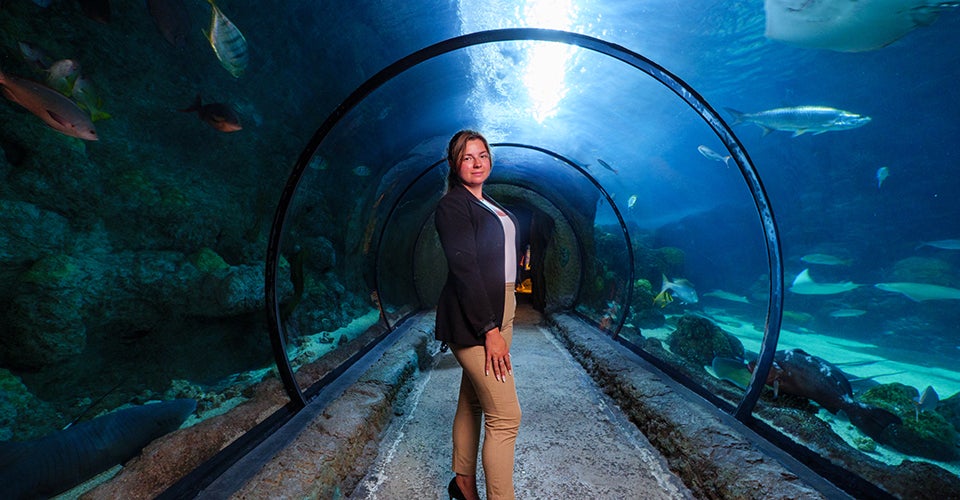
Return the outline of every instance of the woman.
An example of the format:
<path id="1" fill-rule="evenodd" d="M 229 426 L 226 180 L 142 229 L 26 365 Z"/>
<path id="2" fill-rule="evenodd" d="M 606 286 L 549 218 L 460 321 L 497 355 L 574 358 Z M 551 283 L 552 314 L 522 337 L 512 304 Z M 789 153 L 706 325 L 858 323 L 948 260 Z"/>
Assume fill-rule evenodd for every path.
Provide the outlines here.
<path id="1" fill-rule="evenodd" d="M 514 283 L 517 275 L 517 221 L 507 210 L 483 194 L 483 185 L 492 170 L 492 159 L 486 139 L 476 131 L 462 130 L 451 138 L 447 152 L 447 161 L 450 167 L 446 194 L 439 201 L 435 215 L 436 226 L 448 264 L 448 277 L 440 296 L 436 318 L 436 338 L 449 346 L 463 370 L 459 393 L 459 400 L 453 426 L 453 469 L 456 475 L 447 488 L 451 499 L 478 500 L 476 474 L 481 422 L 485 425 L 482 461 L 486 479 L 487 498 L 491 500 L 514 499 L 513 478 L 514 450 L 521 417 L 509 352 L 513 330 L 513 320 L 516 304 Z"/>

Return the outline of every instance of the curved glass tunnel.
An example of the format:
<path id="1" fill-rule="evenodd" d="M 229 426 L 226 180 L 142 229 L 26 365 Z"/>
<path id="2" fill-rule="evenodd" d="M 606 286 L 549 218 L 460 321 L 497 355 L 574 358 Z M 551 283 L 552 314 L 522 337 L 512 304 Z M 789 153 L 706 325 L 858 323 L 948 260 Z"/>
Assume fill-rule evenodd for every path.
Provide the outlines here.
<path id="1" fill-rule="evenodd" d="M 189 463 L 198 479 L 216 471 L 220 448 L 237 456 L 288 418 L 410 315 L 430 310 L 443 279 L 444 266 L 431 215 L 444 181 L 443 149 L 452 132 L 477 127 L 495 144 L 490 192 L 519 216 L 531 251 L 520 301 L 553 314 L 574 313 L 658 365 L 724 410 L 777 434 L 782 447 L 832 458 L 838 472 L 895 492 L 898 485 L 960 476 L 957 325 L 960 276 L 955 225 L 960 180 L 948 166 L 955 153 L 960 53 L 942 50 L 956 42 L 960 15 L 931 8 L 928 21 L 882 47 L 855 53 L 801 46 L 766 37 L 763 7 L 712 2 L 390 2 L 370 8 L 342 2 L 217 3 L 247 38 L 250 66 L 238 79 L 225 70 L 198 28 L 209 24 L 212 10 L 202 2 L 185 7 L 191 24 L 179 49 L 170 44 L 143 3 L 114 3 L 109 23 L 91 21 L 74 3 L 0 1 L 0 66 L 5 76 L 47 82 L 42 60 L 76 59 L 101 96 L 82 106 L 102 106 L 96 143 L 61 135 L 15 103 L 0 101 L 0 275 L 7 284 L 0 293 L 0 437 L 43 456 L 42 438 L 62 439 L 81 422 L 94 428 L 137 413 L 108 413 L 141 406 L 149 422 L 167 416 L 209 440 L 192 444 L 204 459 Z M 494 28 L 562 29 L 628 48 L 662 64 L 696 88 L 739 134 L 737 144 L 726 143 L 681 97 L 624 61 L 564 42 L 501 41 L 438 54 L 387 79 L 347 110 L 337 106 L 382 69 L 438 42 Z M 888 410 L 902 420 L 897 435 L 879 434 L 826 401 L 780 392 L 755 380 L 756 407 L 749 394 L 750 368 L 770 327 L 779 332 L 777 354 L 799 348 L 841 369 L 856 401 Z M 770 297 L 770 255 L 753 195 L 737 166 L 739 140 L 760 172 L 780 224 L 786 292 Z M 755 112 L 810 105 L 842 109 L 872 117 L 861 127 L 801 133 L 760 127 Z M 274 211 L 292 167 L 327 114 L 336 117 L 316 151 L 301 159 L 306 169 L 295 189 L 275 256 L 266 255 Z M 199 94 L 203 104 L 226 104 L 238 114 L 244 129 L 223 134 L 202 111 L 181 114 Z M 264 312 L 264 262 L 276 257 L 276 311 Z M 267 325 L 272 313 L 282 320 L 281 351 L 291 370 L 276 366 Z M 768 305 L 783 299 L 783 329 L 769 323 Z M 0 478 L 21 477 L 18 468 L 0 462 Z M 874 33 L 895 22 L 874 16 Z M 30 56 L 21 41 L 47 55 Z"/>

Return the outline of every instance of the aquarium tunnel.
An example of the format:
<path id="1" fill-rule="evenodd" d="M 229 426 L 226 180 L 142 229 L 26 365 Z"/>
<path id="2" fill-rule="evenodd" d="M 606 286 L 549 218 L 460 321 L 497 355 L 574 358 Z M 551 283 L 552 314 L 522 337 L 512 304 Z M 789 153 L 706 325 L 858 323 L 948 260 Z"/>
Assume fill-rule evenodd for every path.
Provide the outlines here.
<path id="1" fill-rule="evenodd" d="M 447 271 L 432 213 L 446 186 L 445 148 L 454 131 L 480 130 L 490 142 L 494 169 L 483 190 L 517 217 L 521 253 L 517 305 L 552 332 L 620 408 L 644 406 L 597 372 L 606 361 L 622 372 L 656 373 L 727 421 L 854 498 L 922 498 L 960 494 L 960 314 L 960 235 L 955 227 L 960 176 L 950 174 L 960 111 L 960 54 L 941 49 L 957 41 L 960 15 L 950 6 L 916 3 L 909 17 L 878 2 L 856 1 L 853 17 L 832 21 L 820 2 L 728 6 L 721 2 L 385 2 L 372 7 L 336 2 L 99 3 L 0 1 L 0 177 L 0 272 L 8 285 L 0 295 L 0 479 L 14 499 L 52 496 L 214 498 L 221 484 L 253 477 L 262 450 L 310 422 L 365 422 L 349 447 L 333 449 L 307 495 L 338 498 L 358 483 L 359 449 L 375 447 L 386 421 L 404 416 L 399 402 L 448 357 L 428 329 Z M 616 359 L 586 359 L 568 329 L 609 339 Z M 732 495 L 708 489 L 667 445 L 660 450 L 696 497 Z M 344 399 L 383 384 L 385 397 L 358 398 L 349 419 L 335 412 Z M 640 430 L 653 416 L 628 415 Z M 378 365 L 397 355 L 403 368 Z"/>

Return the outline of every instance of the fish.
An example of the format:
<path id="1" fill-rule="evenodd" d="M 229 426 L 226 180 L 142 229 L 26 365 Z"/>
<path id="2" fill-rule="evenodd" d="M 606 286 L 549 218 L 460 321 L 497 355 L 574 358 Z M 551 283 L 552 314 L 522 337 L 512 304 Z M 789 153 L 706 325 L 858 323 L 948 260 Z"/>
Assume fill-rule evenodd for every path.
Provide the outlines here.
<path id="1" fill-rule="evenodd" d="M 743 296 L 737 295 L 733 293 L 718 289 L 703 294 L 704 297 L 708 296 L 724 300 L 741 303 L 748 304 L 750 303 L 747 297 Z"/>
<path id="2" fill-rule="evenodd" d="M 941 240 L 923 242 L 914 248 L 918 249 L 925 246 L 948 250 L 960 250 L 960 239 L 947 239 Z"/>
<path id="3" fill-rule="evenodd" d="M 798 106 L 772 109 L 753 113 L 744 113 L 731 108 L 724 108 L 735 118 L 734 125 L 741 123 L 753 123 L 762 128 L 764 137 L 774 131 L 793 131 L 792 137 L 796 137 L 808 132 L 818 135 L 826 132 L 853 129 L 864 126 L 871 121 L 871 117 L 823 106 Z"/>
<path id="4" fill-rule="evenodd" d="M 111 13 L 109 0 L 78 0 L 78 1 L 85 16 L 93 20 L 107 25 L 111 19 Z"/>
<path id="5" fill-rule="evenodd" d="M 182 0 L 147 0 L 148 11 L 161 34 L 172 46 L 178 49 L 184 49 L 191 25 L 191 20 L 185 4 Z"/>
<path id="6" fill-rule="evenodd" d="M 612 167 L 605 161 L 599 158 L 597 160 L 600 165 L 610 171 L 616 174 L 618 173 L 618 171 Z"/>
<path id="7" fill-rule="evenodd" d="M 632 209 L 635 205 L 638 199 L 636 195 L 631 195 L 628 199 L 628 204 L 627 202 L 628 209 Z"/>
<path id="8" fill-rule="evenodd" d="M 838 265 L 846 266 L 851 264 L 851 259 L 844 259 L 830 254 L 814 253 L 802 256 L 800 260 L 807 263 L 814 264 L 835 266 Z"/>
<path id="9" fill-rule="evenodd" d="M 894 282 L 890 283 L 878 283 L 873 286 L 884 291 L 900 293 L 917 302 L 929 300 L 960 300 L 960 289 L 930 284 L 906 282 Z"/>
<path id="10" fill-rule="evenodd" d="M 3 484 L 3 498 L 46 498 L 59 494 L 116 465 L 124 463 L 137 456 L 147 444 L 177 429 L 196 409 L 197 401 L 192 399 L 177 399 L 121 409 L 80 423 L 35 440 L 18 442 L 0 442 L 0 484 Z"/>
<path id="11" fill-rule="evenodd" d="M 794 293 L 806 295 L 826 295 L 837 294 L 853 290 L 861 286 L 848 281 L 837 283 L 817 283 L 809 276 L 809 269 L 805 269 L 796 276 L 789 290 Z"/>
<path id="12" fill-rule="evenodd" d="M 720 357 L 714 357 L 711 364 L 712 375 L 722 380 L 728 381 L 743 390 L 746 390 L 753 374 L 744 360 Z"/>
<path id="13" fill-rule="evenodd" d="M 916 406 L 915 410 L 916 414 L 916 420 L 919 421 L 919 414 L 924 411 L 931 411 L 936 409 L 939 403 L 939 397 L 937 393 L 933 388 L 934 387 L 928 385 L 924 391 L 918 396 L 913 399 Z"/>
<path id="14" fill-rule="evenodd" d="M 371 169 L 364 165 L 360 165 L 352 169 L 352 174 L 362 177 L 369 176 L 371 173 Z"/>
<path id="15" fill-rule="evenodd" d="M 884 166 L 879 168 L 876 172 L 877 188 L 880 189 L 883 183 L 890 175 L 890 171 L 889 167 Z"/>
<path id="16" fill-rule="evenodd" d="M 765 36 L 769 39 L 807 48 L 825 49 L 842 52 L 860 52 L 876 50 L 895 42 L 916 28 L 928 25 L 935 21 L 941 9 L 956 5 L 956 1 L 914 0 L 765 0 Z"/>
<path id="17" fill-rule="evenodd" d="M 90 115 L 93 122 L 100 120 L 111 118 L 110 114 L 102 110 L 103 101 L 90 79 L 82 75 L 76 79 L 73 86 L 71 98 L 82 108 L 86 110 Z"/>
<path id="18" fill-rule="evenodd" d="M 885 410 L 855 401 L 850 382 L 841 370 L 826 360 L 809 354 L 801 349 L 777 350 L 774 356 L 774 362 L 767 376 L 766 384 L 774 388 L 775 397 L 782 393 L 802 397 L 812 401 L 833 414 L 843 411 L 855 426 L 872 438 L 877 439 L 888 426 L 903 423 L 900 418 Z M 756 362 L 750 362 L 747 366 L 752 373 L 755 368 Z"/>
<path id="19" fill-rule="evenodd" d="M 732 157 L 729 155 L 722 155 L 716 152 L 710 148 L 704 145 L 699 145 L 697 149 L 701 155 L 708 159 L 723 162 L 729 167 L 729 161 Z"/>
<path id="20" fill-rule="evenodd" d="M 202 121 L 208 124 L 216 130 L 227 133 L 242 130 L 242 126 L 239 118 L 235 111 L 228 105 L 223 103 L 210 103 L 203 106 L 200 94 L 198 94 L 195 99 L 192 105 L 179 111 L 184 112 L 192 112 L 196 111 Z"/>
<path id="21" fill-rule="evenodd" d="M 860 309 L 854 309 L 850 308 L 848 309 L 841 309 L 835 310 L 829 313 L 829 316 L 836 318 L 846 318 L 863 316 L 867 311 Z"/>
<path id="22" fill-rule="evenodd" d="M 53 0 L 32 0 L 33 3 L 43 8 L 49 7 L 52 3 Z"/>
<path id="23" fill-rule="evenodd" d="M 212 9 L 212 16 L 209 30 L 204 32 L 221 64 L 235 78 L 241 77 L 247 68 L 248 60 L 247 43 L 242 33 L 220 10 L 216 5 L 214 0 L 208 0 Z"/>
<path id="24" fill-rule="evenodd" d="M 68 97 L 72 94 L 74 83 L 80 74 L 81 66 L 77 61 L 70 59 L 62 59 L 51 64 L 48 68 L 46 82 L 49 87 Z"/>
<path id="25" fill-rule="evenodd" d="M 42 120 L 51 128 L 65 135 L 91 141 L 97 141 L 98 137 L 95 126 L 88 115 L 75 103 L 55 90 L 36 82 L 29 80 L 7 75 L 0 71 L 0 85 L 3 89 L 3 95 L 11 101 L 20 105 Z"/>
<path id="26" fill-rule="evenodd" d="M 22 55 L 25 61 L 40 70 L 46 71 L 51 64 L 48 57 L 44 51 L 35 45 L 28 42 L 20 41 L 18 44 Z"/>
<path id="27" fill-rule="evenodd" d="M 678 279 L 674 282 L 670 282 L 664 273 L 662 276 L 662 286 L 660 291 L 654 299 L 654 303 L 664 307 L 673 301 L 673 295 L 677 296 L 683 304 L 692 304 L 698 302 L 698 297 L 693 285 L 687 280 L 682 278 Z"/>

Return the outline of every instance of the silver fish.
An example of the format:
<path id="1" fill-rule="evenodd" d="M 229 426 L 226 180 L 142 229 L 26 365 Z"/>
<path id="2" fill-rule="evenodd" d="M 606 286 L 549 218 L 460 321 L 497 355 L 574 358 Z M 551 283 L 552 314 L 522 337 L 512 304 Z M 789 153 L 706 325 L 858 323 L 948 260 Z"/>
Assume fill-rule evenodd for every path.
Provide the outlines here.
<path id="1" fill-rule="evenodd" d="M 716 152 L 710 148 L 704 145 L 698 145 L 698 152 L 706 158 L 711 160 L 724 162 L 728 167 L 729 165 L 730 155 L 722 155 Z"/>
<path id="2" fill-rule="evenodd" d="M 600 165 L 616 174 L 617 173 L 618 173 L 616 169 L 615 169 L 611 166 L 605 161 L 599 158 L 597 160 Z"/>
<path id="3" fill-rule="evenodd" d="M 890 171 L 889 167 L 884 166 L 879 168 L 876 172 L 877 188 L 880 189 L 883 183 L 890 175 Z"/>
<path id="4" fill-rule="evenodd" d="M 248 62 L 247 43 L 242 33 L 219 9 L 213 0 L 208 0 L 212 8 L 212 15 L 209 31 L 204 32 L 222 65 L 233 77 L 238 78 L 245 72 Z"/>
<path id="5" fill-rule="evenodd" d="M 960 250 L 960 239 L 946 239 L 944 240 L 940 240 L 925 242 L 922 243 L 916 247 L 918 249 L 924 246 L 928 246 L 948 250 Z"/>
<path id="6" fill-rule="evenodd" d="M 753 113 L 745 113 L 729 108 L 725 108 L 735 119 L 734 124 L 743 123 L 753 123 L 762 128 L 764 136 L 775 130 L 793 132 L 793 138 L 810 131 L 815 135 L 830 131 L 847 130 L 860 127 L 871 121 L 870 117 L 833 108 L 822 106 L 799 106 L 772 109 Z"/>
<path id="7" fill-rule="evenodd" d="M 842 258 L 827 254 L 817 253 L 808 254 L 801 257 L 801 261 L 813 264 L 828 265 L 841 265 L 846 266 L 851 264 L 851 260 Z"/>
<path id="8" fill-rule="evenodd" d="M 913 398 L 916 406 L 915 410 L 916 414 L 916 420 L 919 421 L 919 415 L 922 411 L 935 410 L 939 403 L 939 397 L 937 393 L 933 388 L 934 387 L 928 385 L 924 391 L 917 397 Z"/>

